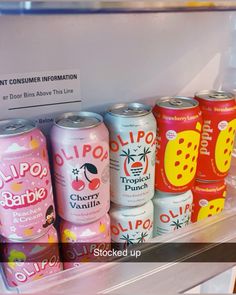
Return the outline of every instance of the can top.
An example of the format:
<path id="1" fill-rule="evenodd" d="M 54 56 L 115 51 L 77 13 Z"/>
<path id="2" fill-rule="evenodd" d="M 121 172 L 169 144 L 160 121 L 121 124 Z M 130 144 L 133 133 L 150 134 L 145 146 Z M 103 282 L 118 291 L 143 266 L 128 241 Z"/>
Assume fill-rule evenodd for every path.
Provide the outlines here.
<path id="1" fill-rule="evenodd" d="M 204 91 L 200 91 L 196 93 L 195 92 L 195 97 L 196 97 L 203 100 L 212 101 L 226 101 L 235 99 L 234 94 L 233 94 L 229 92 L 222 91 L 210 90 L 202 90 Z"/>
<path id="2" fill-rule="evenodd" d="M 123 103 L 112 105 L 112 107 L 107 110 L 107 112 L 114 116 L 131 117 L 137 117 L 144 116 L 152 112 L 152 108 L 151 106 L 140 103 L 133 102 L 135 103 Z"/>
<path id="3" fill-rule="evenodd" d="M 194 108 L 199 105 L 198 101 L 192 98 L 181 96 L 174 96 L 172 97 L 164 97 L 160 100 L 156 102 L 157 105 L 163 108 L 172 109 L 189 109 Z"/>
<path id="4" fill-rule="evenodd" d="M 54 123 L 60 127 L 62 128 L 69 129 L 82 129 L 95 127 L 103 122 L 103 120 L 102 116 L 96 113 L 90 112 L 80 111 L 82 112 L 74 112 L 64 113 L 55 119 Z"/>
<path id="5" fill-rule="evenodd" d="M 11 119 L 9 120 L 0 120 L 0 137 L 5 137 L 14 136 L 26 133 L 36 128 L 36 127 L 35 123 L 29 120 L 21 119 Z"/>

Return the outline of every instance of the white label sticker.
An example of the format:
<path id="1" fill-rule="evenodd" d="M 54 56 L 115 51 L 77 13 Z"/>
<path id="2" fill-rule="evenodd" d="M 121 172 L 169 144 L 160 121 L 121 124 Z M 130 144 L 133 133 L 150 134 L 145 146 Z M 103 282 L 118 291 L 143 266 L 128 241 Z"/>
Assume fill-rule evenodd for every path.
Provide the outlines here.
<path id="1" fill-rule="evenodd" d="M 221 130 L 221 131 L 226 129 L 228 125 L 228 122 L 226 121 L 222 121 L 218 123 L 218 129 Z"/>
<path id="2" fill-rule="evenodd" d="M 166 133 L 166 138 L 169 140 L 173 140 L 177 137 L 177 133 L 173 130 L 168 130 Z"/>
<path id="3" fill-rule="evenodd" d="M 206 207 L 208 205 L 208 201 L 206 199 L 202 199 L 199 201 L 199 205 L 202 207 Z"/>
<path id="4" fill-rule="evenodd" d="M 59 113 L 70 111 L 78 111 L 81 109 L 80 86 L 80 76 L 78 70 L 61 70 L 63 71 L 42 72 L 2 75 L 0 77 L 0 102 L 1 106 L 0 111 L 0 119 L 22 118 L 26 118 L 35 120 L 38 126 L 47 134 L 51 126 L 56 115 Z"/>

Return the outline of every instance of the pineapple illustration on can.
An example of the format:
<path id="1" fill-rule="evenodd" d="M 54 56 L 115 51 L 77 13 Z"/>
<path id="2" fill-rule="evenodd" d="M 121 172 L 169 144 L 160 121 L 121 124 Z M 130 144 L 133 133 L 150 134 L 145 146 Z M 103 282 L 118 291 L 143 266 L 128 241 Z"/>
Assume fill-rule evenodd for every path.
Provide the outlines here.
<path id="1" fill-rule="evenodd" d="M 157 146 L 155 176 L 155 189 L 166 192 L 178 193 L 185 192 L 191 188 L 195 178 L 199 148 L 202 121 L 200 109 L 196 100 L 189 98 L 188 97 L 176 97 L 165 97 L 158 101 L 153 110 L 154 115 L 157 121 Z"/>
<path id="2" fill-rule="evenodd" d="M 99 219 L 108 212 L 110 204 L 110 188 L 109 165 L 109 136 L 108 131 L 103 122 L 103 118 L 99 114 L 88 112 L 76 112 L 72 113 L 65 113 L 56 118 L 54 125 L 51 131 L 51 137 L 53 154 L 54 172 L 57 202 L 58 206 L 58 214 L 64 219 L 77 224 L 84 224 L 92 222 Z"/>
<path id="3" fill-rule="evenodd" d="M 193 209 L 191 221 L 194 222 L 219 214 L 224 209 L 226 193 L 226 184 L 224 180 L 217 181 L 211 182 L 196 180 L 196 181 L 192 189 L 193 195 Z"/>
<path id="4" fill-rule="evenodd" d="M 126 248 L 128 246 L 133 244 L 142 243 L 147 241 L 152 238 L 153 234 L 153 204 L 151 200 L 143 205 L 135 207 L 125 206 L 121 206 L 116 204 L 112 204 L 110 212 L 111 222 L 111 239 L 113 243 L 118 243 L 118 247 Z"/>
<path id="5" fill-rule="evenodd" d="M 117 204 L 125 206 L 138 206 L 143 204 L 152 198 L 154 194 L 154 180 L 155 160 L 156 138 L 156 124 L 155 119 L 151 111 L 152 107 L 139 103 L 130 103 L 128 104 L 117 104 L 112 106 L 105 115 L 105 123 L 110 132 L 110 164 L 111 186 L 111 201 Z"/>
<path id="6" fill-rule="evenodd" d="M 203 123 L 200 146 L 197 174 L 197 178 L 201 180 L 213 181 L 222 179 L 227 176 L 231 162 L 231 158 L 234 142 L 236 127 L 236 104 L 234 95 L 223 91 L 217 91 L 211 90 L 209 91 L 201 91 L 195 94 L 195 98 L 199 101 L 199 105 L 202 111 Z"/>
<path id="7" fill-rule="evenodd" d="M 191 222 L 191 214 L 193 198 L 191 190 L 187 191 L 187 192 L 179 194 L 167 193 L 159 191 L 156 191 L 155 196 L 153 199 L 154 209 L 154 221 L 153 232 L 154 236 L 159 236 L 169 232 L 171 232 L 184 227 Z"/>
<path id="8" fill-rule="evenodd" d="M 56 229 L 53 226 L 48 229 L 46 234 L 39 238 L 32 240 L 29 242 L 13 242 L 5 238 L 1 240 L 3 250 L 2 257 L 5 260 L 2 264 L 3 270 L 7 284 L 11 287 L 15 287 L 21 285 L 29 283 L 58 272 L 62 270 L 62 264 L 60 260 L 58 244 L 58 238 Z"/>
<path id="9" fill-rule="evenodd" d="M 14 240 L 29 240 L 37 238 L 45 234 L 54 222 L 55 216 L 51 178 L 47 151 L 46 140 L 41 131 L 37 129 L 34 123 L 30 121 L 22 119 L 14 119 L 12 120 L 4 120 L 0 122 L 0 234 L 9 239 Z"/>
<path id="10" fill-rule="evenodd" d="M 97 261 L 100 259 L 94 255 L 94 249 L 106 250 L 110 249 L 111 238 L 110 229 L 110 218 L 108 214 L 105 214 L 104 216 L 95 222 L 84 225 L 78 225 L 61 219 L 60 226 L 60 231 L 61 241 L 63 244 L 63 262 L 64 269 L 68 269 L 74 267 L 82 266 L 86 262 L 92 262 Z"/>

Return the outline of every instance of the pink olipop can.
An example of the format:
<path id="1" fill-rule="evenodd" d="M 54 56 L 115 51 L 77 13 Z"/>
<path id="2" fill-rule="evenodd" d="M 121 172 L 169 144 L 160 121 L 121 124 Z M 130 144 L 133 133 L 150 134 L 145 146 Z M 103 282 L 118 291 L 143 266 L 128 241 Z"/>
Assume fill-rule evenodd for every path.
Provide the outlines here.
<path id="1" fill-rule="evenodd" d="M 74 113 L 66 113 L 57 118 L 51 131 L 51 138 L 53 151 L 54 173 L 58 210 L 58 214 L 64 219 L 76 224 L 83 224 L 90 223 L 100 218 L 108 212 L 110 203 L 110 188 L 109 165 L 109 136 L 108 131 L 104 124 L 101 116 L 95 113 L 87 112 L 78 112 Z"/>
<path id="2" fill-rule="evenodd" d="M 61 243 L 76 243 L 76 244 L 65 247 L 67 253 L 63 252 L 64 258 L 64 269 L 66 269 L 78 266 L 84 262 L 94 261 L 93 252 L 96 247 L 102 250 L 110 248 L 111 239 L 110 228 L 110 218 L 108 214 L 105 214 L 102 218 L 92 223 L 84 225 L 77 225 L 61 219 L 60 228 Z"/>
<path id="3" fill-rule="evenodd" d="M 14 287 L 28 283 L 39 279 L 62 270 L 62 264 L 60 261 L 58 244 L 58 238 L 56 229 L 53 226 L 46 230 L 49 231 L 41 237 L 28 242 L 22 243 L 24 242 L 19 243 L 17 242 L 13 243 L 9 240 L 4 238 L 2 240 L 2 244 L 4 248 L 3 253 L 4 261 L 2 264 L 7 286 Z M 5 248 L 4 243 L 7 243 Z"/>
<path id="4" fill-rule="evenodd" d="M 12 240 L 27 240 L 39 237 L 46 233 L 54 221 L 55 217 L 51 179 L 46 143 L 46 139 L 40 130 L 36 128 L 33 122 L 21 119 L 15 119 L 0 121 L 0 234 L 5 237 Z"/>

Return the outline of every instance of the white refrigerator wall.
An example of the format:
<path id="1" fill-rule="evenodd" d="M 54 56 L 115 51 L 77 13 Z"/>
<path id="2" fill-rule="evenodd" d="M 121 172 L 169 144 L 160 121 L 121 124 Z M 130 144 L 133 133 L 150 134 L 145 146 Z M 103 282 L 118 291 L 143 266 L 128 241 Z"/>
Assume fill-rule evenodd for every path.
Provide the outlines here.
<path id="1" fill-rule="evenodd" d="M 74 69 L 79 68 L 81 75 L 81 91 L 84 109 L 92 108 L 98 110 L 103 110 L 103 104 L 122 101 L 153 98 L 165 95 L 192 95 L 196 90 L 207 89 L 220 86 L 222 75 L 222 58 L 229 47 L 232 23 L 232 12 L 205 12 L 203 13 L 167 13 L 145 14 L 71 15 L 13 16 L 0 16 L 0 74 L 32 72 L 51 70 Z"/>

